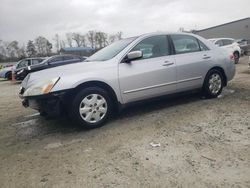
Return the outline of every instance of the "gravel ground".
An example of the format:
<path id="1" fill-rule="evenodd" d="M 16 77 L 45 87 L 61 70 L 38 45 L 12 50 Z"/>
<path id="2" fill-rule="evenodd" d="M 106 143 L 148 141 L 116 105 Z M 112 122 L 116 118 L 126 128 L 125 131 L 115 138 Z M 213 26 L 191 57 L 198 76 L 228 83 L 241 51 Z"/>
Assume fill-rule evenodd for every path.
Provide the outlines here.
<path id="1" fill-rule="evenodd" d="M 23 108 L 17 95 L 19 84 L 14 84 L 7 81 L 0 80 L 0 187 L 35 187 L 75 187 L 205 187 L 250 187 L 250 68 L 247 63 L 249 57 L 243 57 L 237 67 L 237 73 L 235 78 L 224 90 L 222 95 L 216 99 L 207 100 L 201 99 L 199 95 L 189 95 L 172 99 L 166 99 L 156 102 L 147 103 L 127 109 L 120 115 L 103 127 L 98 129 L 87 131 L 82 129 L 66 119 L 58 119 L 46 120 L 42 118 L 33 110 Z M 160 147 L 152 147 L 150 143 L 156 144 L 160 143 Z"/>

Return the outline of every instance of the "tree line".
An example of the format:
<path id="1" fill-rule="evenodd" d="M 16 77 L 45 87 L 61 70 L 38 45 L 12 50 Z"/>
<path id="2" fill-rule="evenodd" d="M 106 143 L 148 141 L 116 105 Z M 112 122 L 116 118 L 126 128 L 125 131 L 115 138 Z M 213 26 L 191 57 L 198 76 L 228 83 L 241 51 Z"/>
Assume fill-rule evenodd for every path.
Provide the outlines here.
<path id="1" fill-rule="evenodd" d="M 0 61 L 16 61 L 23 58 L 28 57 L 41 57 L 50 56 L 55 54 L 59 54 L 61 48 L 70 47 L 90 47 L 97 51 L 102 48 L 118 40 L 122 39 L 122 32 L 118 32 L 114 34 L 110 34 L 100 31 L 95 31 L 93 30 L 83 34 L 74 32 L 70 33 L 66 33 L 63 37 L 58 34 L 55 34 L 51 42 L 46 37 L 42 36 L 38 36 L 33 40 L 29 40 L 26 45 L 21 45 L 15 40 L 10 42 L 4 41 L 0 39 Z M 54 46 L 55 51 L 51 51 Z"/>

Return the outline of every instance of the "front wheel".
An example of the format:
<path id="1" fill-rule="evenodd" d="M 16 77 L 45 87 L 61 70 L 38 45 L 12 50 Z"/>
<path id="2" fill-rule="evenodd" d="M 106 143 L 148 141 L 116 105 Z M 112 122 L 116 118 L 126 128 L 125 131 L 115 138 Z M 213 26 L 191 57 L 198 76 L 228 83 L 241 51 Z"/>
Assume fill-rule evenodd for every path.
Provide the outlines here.
<path id="1" fill-rule="evenodd" d="M 6 74 L 6 79 L 8 80 L 12 80 L 12 74 L 13 73 L 9 72 L 7 73 Z"/>
<path id="2" fill-rule="evenodd" d="M 213 69 L 214 70 L 210 70 L 207 75 L 204 82 L 203 89 L 204 93 L 207 98 L 215 98 L 221 94 L 223 87 L 223 77 L 220 71 Z"/>
<path id="3" fill-rule="evenodd" d="M 70 114 L 71 118 L 81 125 L 86 128 L 93 129 L 91 128 L 96 128 L 102 126 L 109 117 L 111 115 L 112 109 L 112 103 L 110 98 L 108 94 L 104 89 L 97 87 L 90 87 L 82 90 L 76 95 L 73 101 Z"/>

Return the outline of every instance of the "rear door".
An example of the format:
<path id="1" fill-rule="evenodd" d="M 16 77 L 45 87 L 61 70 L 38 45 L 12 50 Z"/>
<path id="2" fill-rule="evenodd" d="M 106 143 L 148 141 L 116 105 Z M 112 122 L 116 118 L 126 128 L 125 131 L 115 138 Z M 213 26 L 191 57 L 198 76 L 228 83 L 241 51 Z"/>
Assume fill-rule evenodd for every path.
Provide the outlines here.
<path id="1" fill-rule="evenodd" d="M 143 52 L 143 57 L 137 60 L 134 60 L 129 63 L 119 63 L 119 79 L 123 102 L 126 103 L 143 99 L 145 99 L 170 93 L 176 92 L 176 68 L 175 61 L 173 57 L 170 53 L 170 46 L 166 35 L 159 35 L 150 37 L 144 39 L 135 46 L 131 51 L 137 51 L 139 50 Z"/>
<path id="2" fill-rule="evenodd" d="M 172 43 L 174 47 L 175 51 L 175 58 L 177 69 L 177 91 L 183 91 L 202 87 L 203 81 L 206 74 L 209 69 L 211 62 L 213 59 L 213 54 L 206 45 L 196 38 L 194 36 L 182 34 L 177 34 L 175 35 L 171 35 Z"/>

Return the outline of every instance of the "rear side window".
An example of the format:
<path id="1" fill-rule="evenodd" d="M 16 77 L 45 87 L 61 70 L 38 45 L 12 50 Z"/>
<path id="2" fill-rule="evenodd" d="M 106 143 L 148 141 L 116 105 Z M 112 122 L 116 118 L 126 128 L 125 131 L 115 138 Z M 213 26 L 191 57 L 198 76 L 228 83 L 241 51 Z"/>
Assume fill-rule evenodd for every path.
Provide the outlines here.
<path id="1" fill-rule="evenodd" d="M 56 57 L 50 60 L 49 63 L 53 63 L 51 64 L 58 62 L 59 61 L 63 61 L 63 57 L 59 56 L 61 57 Z"/>
<path id="2" fill-rule="evenodd" d="M 159 35 L 161 36 L 155 36 L 147 38 L 143 40 L 134 47 L 131 51 L 138 51 L 138 50 L 143 52 L 143 55 L 142 59 L 145 59 L 158 57 L 165 56 L 170 54 L 170 50 L 167 39 L 167 36 L 163 35 Z"/>
<path id="3" fill-rule="evenodd" d="M 201 51 L 200 49 L 200 45 L 195 37 L 187 35 L 171 35 L 171 36 L 175 50 L 176 54 L 189 53 L 194 52 Z"/>
<path id="4" fill-rule="evenodd" d="M 32 61 L 32 65 L 36 65 L 42 62 L 44 60 L 42 59 L 33 59 Z"/>
<path id="5" fill-rule="evenodd" d="M 223 46 L 223 44 L 222 40 L 219 40 L 215 42 L 215 45 L 220 46 L 218 47 Z"/>
<path id="6" fill-rule="evenodd" d="M 62 59 L 67 60 L 71 60 L 75 58 L 72 56 L 64 56 L 64 58 Z"/>
<path id="7" fill-rule="evenodd" d="M 228 39 L 223 39 L 222 42 L 223 42 L 223 46 L 230 45 L 235 41 Z"/>

